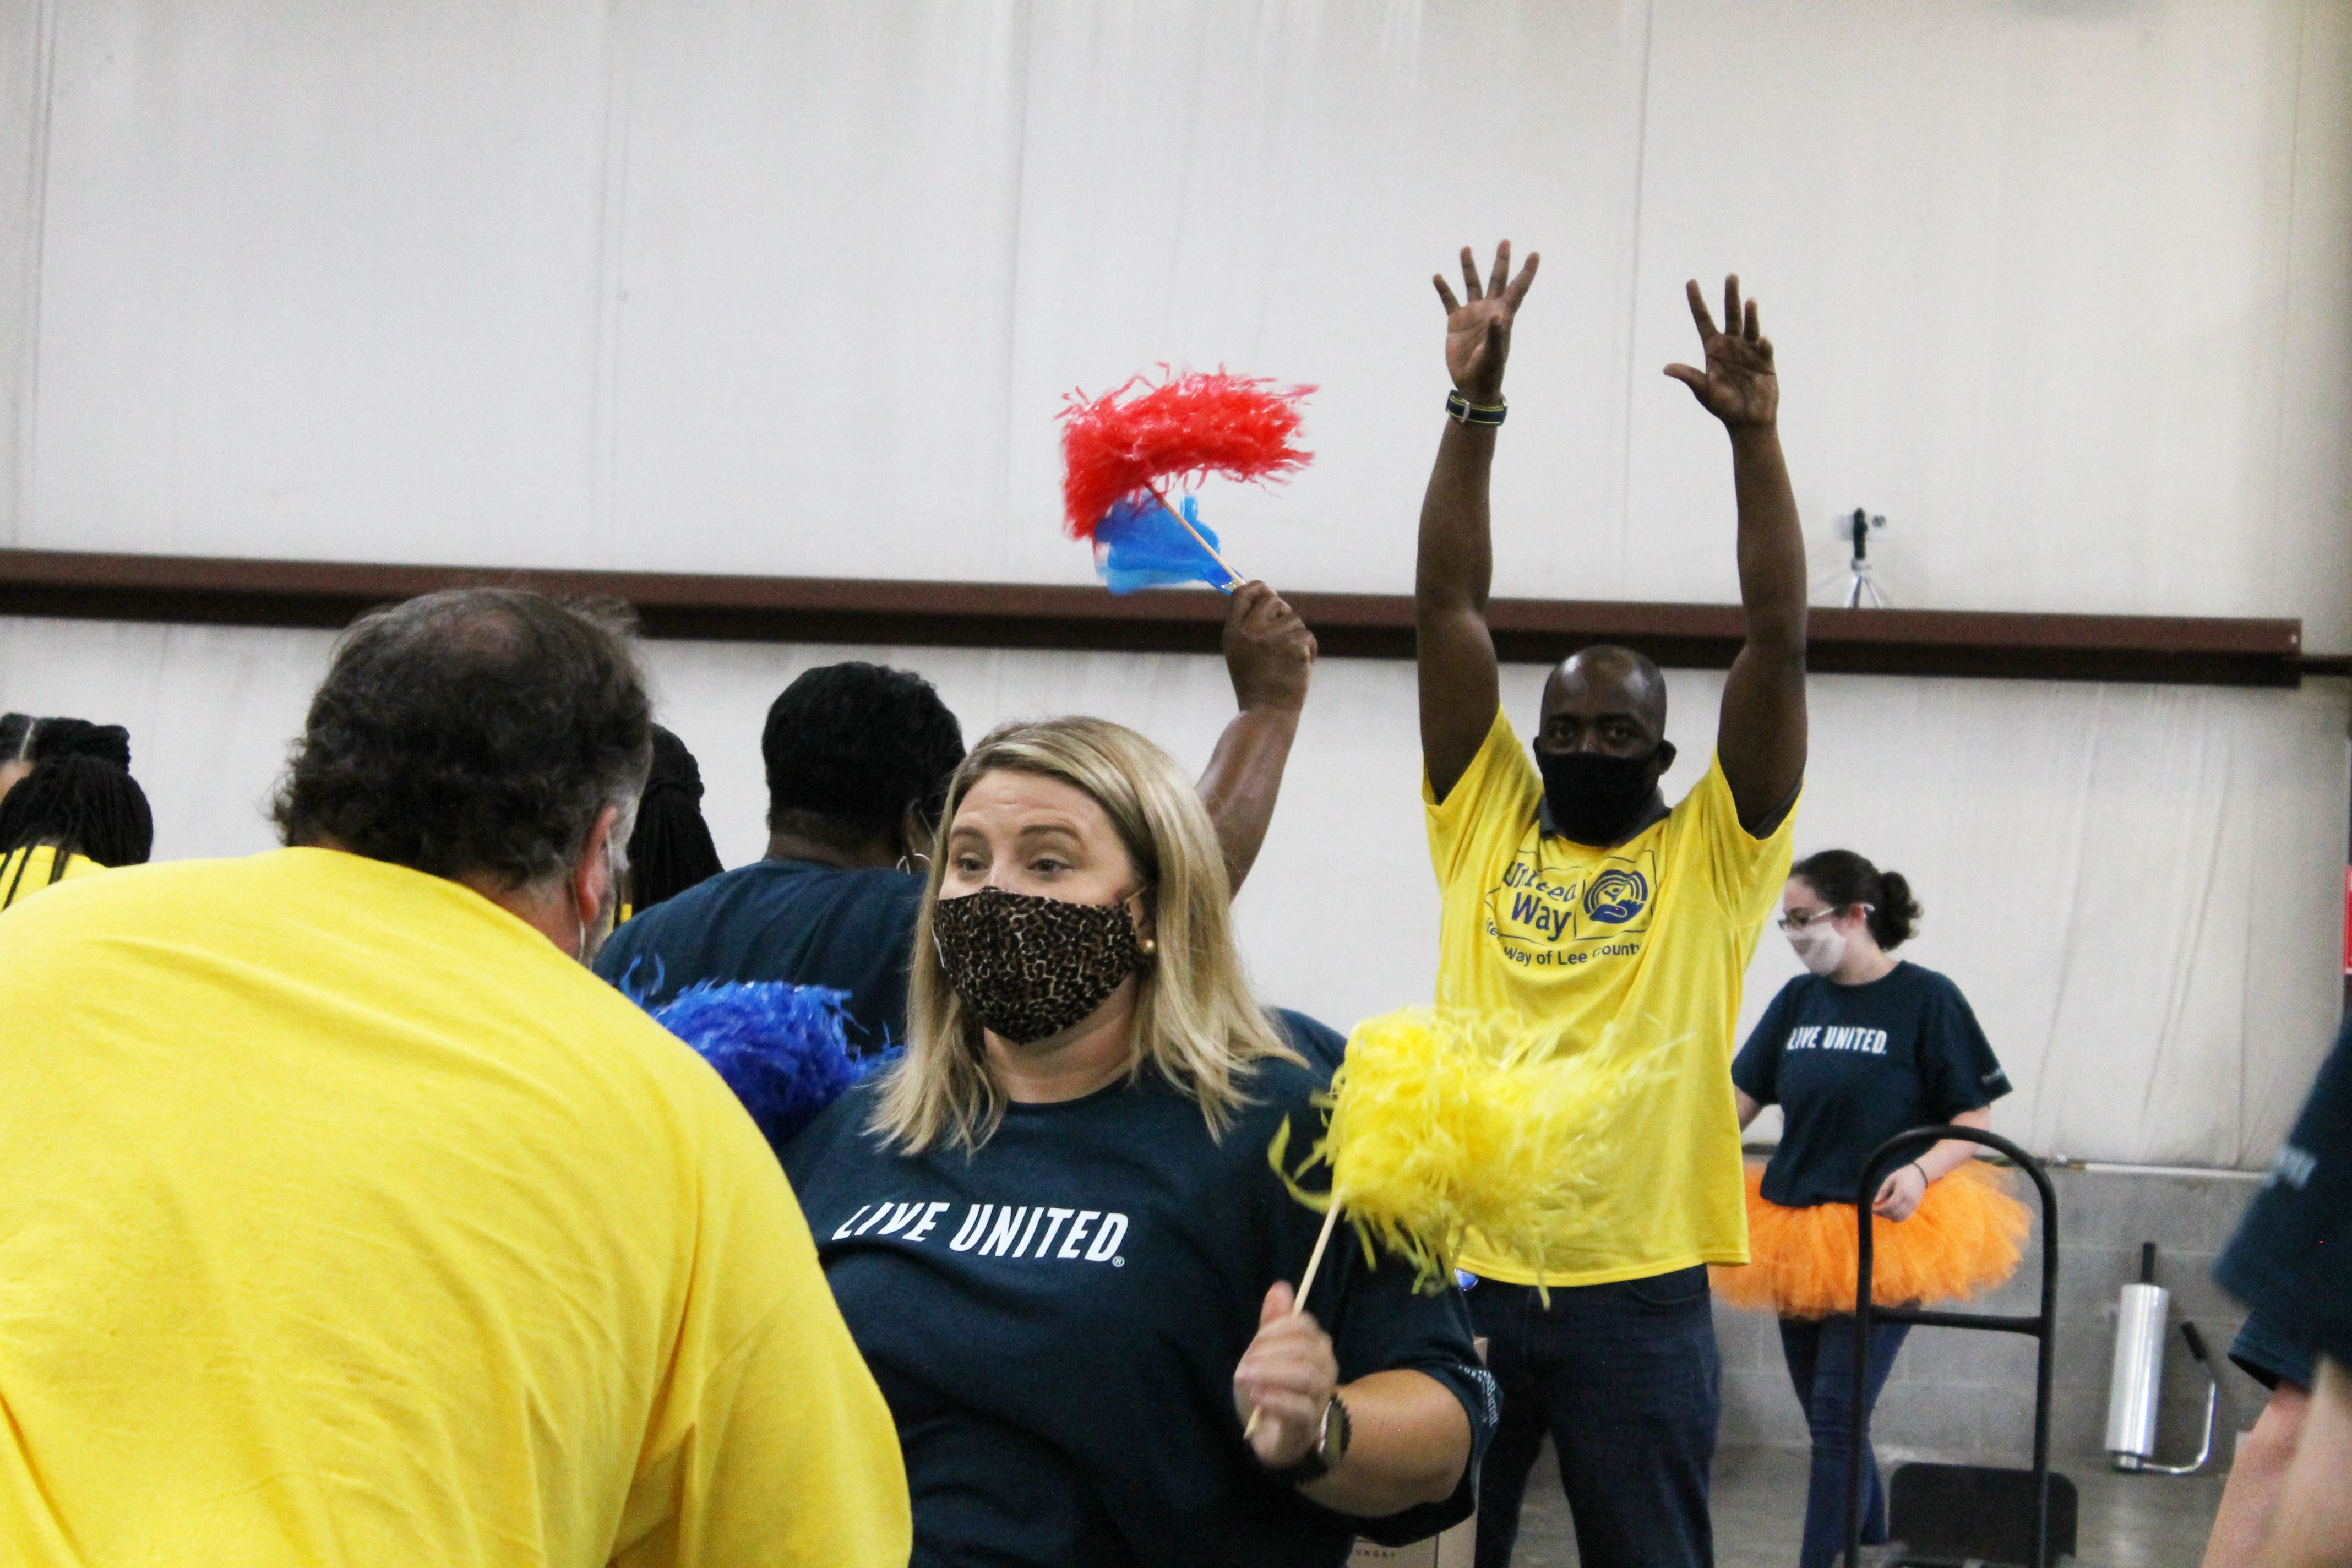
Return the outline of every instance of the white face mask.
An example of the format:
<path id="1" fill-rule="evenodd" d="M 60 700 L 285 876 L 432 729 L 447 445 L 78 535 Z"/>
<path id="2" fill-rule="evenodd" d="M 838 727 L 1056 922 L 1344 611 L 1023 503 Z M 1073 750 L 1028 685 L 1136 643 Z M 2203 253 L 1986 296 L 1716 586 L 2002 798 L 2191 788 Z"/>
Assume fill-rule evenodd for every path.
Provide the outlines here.
<path id="1" fill-rule="evenodd" d="M 1811 973 L 1825 976 L 1831 974 L 1842 964 L 1847 951 L 1847 938 L 1828 918 L 1816 921 L 1802 929 L 1785 931 L 1787 939 L 1801 961 Z"/>

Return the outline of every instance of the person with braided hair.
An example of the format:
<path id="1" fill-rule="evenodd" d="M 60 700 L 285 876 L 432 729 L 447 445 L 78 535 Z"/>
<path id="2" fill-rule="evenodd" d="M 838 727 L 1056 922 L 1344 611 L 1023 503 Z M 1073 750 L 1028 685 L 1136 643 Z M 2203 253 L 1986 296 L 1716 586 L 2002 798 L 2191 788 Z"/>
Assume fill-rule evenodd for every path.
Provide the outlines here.
<path id="1" fill-rule="evenodd" d="M 1842 1548 L 1853 1410 L 1858 1184 L 1866 1158 L 1889 1137 L 1921 1125 L 1990 1126 L 1991 1102 L 2011 1089 L 1965 997 L 1948 978 L 1893 955 L 1912 934 L 1921 911 L 1906 879 L 1849 850 L 1829 849 L 1795 863 L 1785 887 L 1780 925 L 1809 973 L 1790 982 L 1769 1006 L 1730 1069 L 1742 1129 L 1769 1104 L 1780 1103 L 1786 1118 L 1780 1145 L 1767 1165 L 1748 1171 L 1749 1265 L 1714 1270 L 1715 1294 L 1732 1305 L 1776 1311 L 1790 1373 L 1812 1435 L 1812 1463 L 1800 1565 L 1827 1568 Z M 1874 1194 L 1874 1300 L 1890 1305 L 1974 1296 L 2014 1271 L 2031 1218 L 1967 1140 L 1945 1139 L 1886 1174 Z M 1909 1325 L 1874 1324 L 1867 1354 L 1866 1401 L 1874 1405 Z M 1864 1542 L 1886 1540 L 1885 1489 L 1864 1441 Z"/>
<path id="2" fill-rule="evenodd" d="M 0 713 L 0 799 L 46 758 L 73 754 L 92 756 L 127 771 L 131 763 L 128 731 L 120 725 L 100 725 L 81 719 L 60 717 L 37 718 L 21 712 Z"/>
<path id="3" fill-rule="evenodd" d="M 129 773 L 130 746 L 126 729 L 73 719 L 29 719 L 19 713 L 0 718 L 0 910 L 59 881 L 113 867 L 145 863 L 152 848 L 152 814 L 142 790 Z"/>
<path id="4" fill-rule="evenodd" d="M 704 788 L 696 759 L 677 734 L 655 723 L 651 768 L 626 849 L 628 897 L 618 917 L 623 922 L 723 872 L 724 868 L 700 807 Z"/>

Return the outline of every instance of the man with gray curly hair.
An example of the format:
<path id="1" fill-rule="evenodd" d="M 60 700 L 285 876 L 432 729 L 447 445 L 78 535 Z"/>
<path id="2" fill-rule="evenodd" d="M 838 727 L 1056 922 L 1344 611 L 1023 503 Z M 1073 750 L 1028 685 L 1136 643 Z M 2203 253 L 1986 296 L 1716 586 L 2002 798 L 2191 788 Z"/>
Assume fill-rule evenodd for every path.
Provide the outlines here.
<path id="1" fill-rule="evenodd" d="M 650 708 L 624 616 L 512 589 L 438 593 L 366 616 L 341 640 L 273 806 L 289 847 L 246 859 L 146 866 L 68 882 L 0 921 L 0 1005 L 13 1023 L 0 1062 L 0 1143 L 11 1155 L 0 1202 L 0 1553 L 13 1563 L 904 1563 L 910 1542 L 906 1482 L 887 1410 L 844 1328 L 776 1161 L 723 1084 L 687 1049 L 583 967 L 610 921 L 616 861 L 649 761 Z"/>

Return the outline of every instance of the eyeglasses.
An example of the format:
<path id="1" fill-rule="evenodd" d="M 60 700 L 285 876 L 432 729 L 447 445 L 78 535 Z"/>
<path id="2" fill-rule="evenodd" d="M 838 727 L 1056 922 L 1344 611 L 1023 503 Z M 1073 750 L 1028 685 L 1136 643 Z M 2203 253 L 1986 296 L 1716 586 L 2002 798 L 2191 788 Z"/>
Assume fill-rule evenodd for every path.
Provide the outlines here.
<path id="1" fill-rule="evenodd" d="M 1818 923 L 1834 919 L 1842 910 L 1825 908 L 1818 910 L 1786 910 L 1775 923 L 1784 931 L 1802 931 Z M 1864 904 L 1855 904 L 1845 907 L 1868 911 L 1874 911 L 1874 906 Z"/>

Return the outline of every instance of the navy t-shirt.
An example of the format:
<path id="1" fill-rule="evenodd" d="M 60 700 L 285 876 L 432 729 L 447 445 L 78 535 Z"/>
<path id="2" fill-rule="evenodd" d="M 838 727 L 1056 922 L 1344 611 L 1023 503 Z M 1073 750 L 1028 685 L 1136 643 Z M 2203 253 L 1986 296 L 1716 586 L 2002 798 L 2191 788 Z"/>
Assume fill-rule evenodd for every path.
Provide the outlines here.
<path id="1" fill-rule="evenodd" d="M 1732 1064 L 1733 1084 L 1761 1104 L 1780 1103 L 1785 1117 L 1781 1140 L 1766 1170 L 1760 1192 L 1767 1200 L 1790 1208 L 1853 1202 L 1864 1159 L 1884 1141 L 1913 1127 L 1948 1122 L 1959 1113 L 1985 1107 L 2011 1089 L 1967 1001 L 1954 984 L 1937 973 L 1903 961 L 1879 980 L 1850 986 L 1811 973 L 1791 980 L 1774 999 Z"/>
<path id="2" fill-rule="evenodd" d="M 908 977 L 912 933 L 925 883 L 920 876 L 887 868 L 843 869 L 799 860 L 761 860 L 709 879 L 628 921 L 614 932 L 596 959 L 595 972 L 656 1008 L 697 982 L 780 981 L 845 990 L 849 1045 L 860 1053 L 880 1049 L 905 1034 Z"/>
<path id="3" fill-rule="evenodd" d="M 2220 1283 L 2244 1301 L 2290 1343 L 2324 1353 L 2346 1367 L 2352 1367 L 2352 1018 L 2347 1018 L 2302 1111 L 2216 1271 Z"/>
<path id="4" fill-rule="evenodd" d="M 1320 1075 L 1328 1077 L 1343 1063 L 1348 1037 L 1312 1017 L 1292 1009 L 1276 1007 L 1265 1010 L 1294 1049 L 1297 1050 Z"/>
<path id="5" fill-rule="evenodd" d="M 1231 1384 L 1271 1284 L 1302 1275 L 1322 1218 L 1289 1194 L 1268 1163 L 1268 1143 L 1287 1117 L 1293 1152 L 1310 1146 L 1318 1123 L 1308 1101 L 1326 1076 L 1284 1063 L 1266 1063 L 1250 1083 L 1255 1100 L 1213 1141 L 1198 1106 L 1150 1072 L 1069 1103 L 1014 1106 L 976 1155 L 936 1149 L 912 1157 L 887 1151 L 866 1128 L 876 1091 L 868 1084 L 835 1104 L 789 1146 L 784 1161 L 845 1319 L 896 1417 L 913 1501 L 916 1564 L 1262 1564 L 1292 1568 L 1343 1563 L 1354 1534 L 1392 1543 L 1422 1538 L 1469 1515 L 1477 1458 L 1496 1417 L 1493 1384 L 1477 1362 L 1459 1291 L 1415 1294 L 1412 1268 L 1391 1258 L 1372 1268 L 1350 1235 L 1334 1237 L 1307 1305 L 1333 1340 L 1342 1383 L 1391 1367 L 1423 1371 L 1460 1399 L 1471 1421 L 1475 1451 L 1450 1501 L 1370 1521 L 1326 1510 L 1264 1471 L 1244 1443 Z"/>

